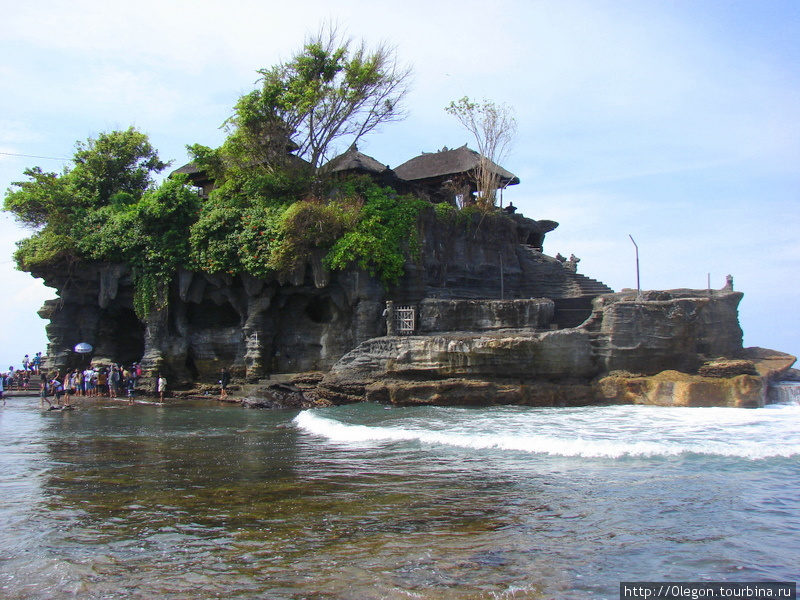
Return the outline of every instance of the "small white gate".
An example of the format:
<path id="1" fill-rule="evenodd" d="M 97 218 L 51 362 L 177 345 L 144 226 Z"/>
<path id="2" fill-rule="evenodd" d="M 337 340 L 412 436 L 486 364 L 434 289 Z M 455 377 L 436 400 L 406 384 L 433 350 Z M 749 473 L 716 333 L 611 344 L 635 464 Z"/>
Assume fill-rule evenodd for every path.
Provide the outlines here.
<path id="1" fill-rule="evenodd" d="M 416 311 L 414 307 L 410 306 L 399 306 L 394 309 L 395 323 L 395 330 L 397 335 L 412 335 L 415 331 L 415 321 Z"/>

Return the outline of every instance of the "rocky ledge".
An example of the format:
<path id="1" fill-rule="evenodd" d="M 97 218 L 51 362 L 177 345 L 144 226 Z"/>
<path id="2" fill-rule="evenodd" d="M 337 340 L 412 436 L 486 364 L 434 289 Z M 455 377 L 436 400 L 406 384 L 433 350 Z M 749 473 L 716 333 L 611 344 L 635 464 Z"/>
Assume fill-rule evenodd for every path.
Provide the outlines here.
<path id="1" fill-rule="evenodd" d="M 646 404 L 672 406 L 711 406 L 758 407 L 766 404 L 768 384 L 782 379 L 796 360 L 792 355 L 759 348 L 742 348 L 737 309 L 742 293 L 726 290 L 678 290 L 637 294 L 627 291 L 597 297 L 592 316 L 576 328 L 544 330 L 536 327 L 493 331 L 436 333 L 427 335 L 378 337 L 365 342 L 339 360 L 314 389 L 317 398 L 335 404 L 369 401 L 399 404 L 472 405 L 508 404 L 538 406 L 571 406 L 604 403 Z"/>
<path id="2" fill-rule="evenodd" d="M 665 406 L 717 406 L 751 408 L 762 407 L 767 401 L 769 384 L 781 380 L 796 360 L 794 356 L 780 352 L 759 348 L 746 348 L 740 354 L 740 358 L 732 360 L 722 359 L 708 362 L 699 369 L 697 375 L 671 370 L 664 371 L 653 376 L 638 375 L 622 372 L 615 372 L 598 379 L 594 385 L 597 397 L 609 402 L 629 404 L 641 404 Z"/>

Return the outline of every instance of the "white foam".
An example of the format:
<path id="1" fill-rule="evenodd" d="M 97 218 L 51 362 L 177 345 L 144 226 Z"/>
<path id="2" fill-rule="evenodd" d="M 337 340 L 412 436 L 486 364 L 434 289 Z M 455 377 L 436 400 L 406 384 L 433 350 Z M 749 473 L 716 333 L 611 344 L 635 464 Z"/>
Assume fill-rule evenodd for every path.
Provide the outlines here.
<path id="1" fill-rule="evenodd" d="M 800 382 L 780 382 L 769 387 L 768 396 L 770 402 L 778 404 L 800 405 Z"/>
<path id="2" fill-rule="evenodd" d="M 646 407 L 627 407 L 626 413 L 614 409 L 588 408 L 580 412 L 513 412 L 506 414 L 472 415 L 471 421 L 459 421 L 457 413 L 449 427 L 443 427 L 441 419 L 435 419 L 436 429 L 423 426 L 421 419 L 393 420 L 391 425 L 366 425 L 345 423 L 309 410 L 301 412 L 293 422 L 306 432 L 322 436 L 332 442 L 350 445 L 375 443 L 412 442 L 482 450 L 515 451 L 555 456 L 592 458 L 663 457 L 692 454 L 753 459 L 800 456 L 800 437 L 795 426 L 800 416 L 799 411 L 749 411 L 741 409 L 681 409 L 657 408 L 661 415 L 648 411 Z M 790 423 L 782 424 L 782 413 L 788 414 Z"/>

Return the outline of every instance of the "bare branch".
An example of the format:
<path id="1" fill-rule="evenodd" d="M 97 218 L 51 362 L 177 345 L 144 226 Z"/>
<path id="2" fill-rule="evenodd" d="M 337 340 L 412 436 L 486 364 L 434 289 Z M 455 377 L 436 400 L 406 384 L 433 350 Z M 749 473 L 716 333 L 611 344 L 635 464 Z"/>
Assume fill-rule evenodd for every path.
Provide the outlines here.
<path id="1" fill-rule="evenodd" d="M 476 183 L 478 191 L 478 202 L 482 209 L 489 210 L 495 206 L 497 190 L 500 186 L 500 176 L 495 167 L 506 159 L 513 143 L 517 128 L 512 109 L 504 105 L 498 105 L 485 99 L 482 103 L 473 102 L 466 96 L 457 101 L 452 102 L 445 110 L 452 115 L 474 136 L 480 158 L 476 173 Z"/>

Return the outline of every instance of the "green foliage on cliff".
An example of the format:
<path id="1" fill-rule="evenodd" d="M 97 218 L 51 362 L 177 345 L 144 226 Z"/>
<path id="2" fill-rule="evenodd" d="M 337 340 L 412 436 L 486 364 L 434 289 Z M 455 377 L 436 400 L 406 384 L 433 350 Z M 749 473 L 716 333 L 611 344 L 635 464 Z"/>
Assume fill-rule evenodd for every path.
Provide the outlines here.
<path id="1" fill-rule="evenodd" d="M 325 254 L 333 244 L 356 225 L 360 217 L 360 209 L 356 198 L 347 198 L 344 202 L 334 201 L 327 203 L 311 200 L 300 201 L 294 204 L 283 213 L 277 227 L 274 248 L 267 264 L 281 276 L 287 276 L 297 269 L 303 267 L 316 253 Z"/>
<path id="2" fill-rule="evenodd" d="M 100 134 L 97 138 L 77 143 L 72 168 L 67 168 L 61 173 L 46 173 L 38 167 L 25 170 L 28 181 L 16 182 L 6 195 L 4 209 L 13 213 L 22 224 L 36 230 L 31 237 L 21 242 L 15 256 L 19 268 L 26 271 L 63 267 L 87 257 L 85 250 L 84 238 L 96 224 L 96 215 L 115 206 L 137 203 L 149 191 L 155 188 L 152 175 L 168 166 L 158 158 L 146 135 L 131 127 L 126 130 Z"/>
<path id="3" fill-rule="evenodd" d="M 232 195 L 229 189 L 215 189 L 204 203 L 199 218 L 190 229 L 191 263 L 193 268 L 210 272 L 224 272 L 231 275 L 244 272 L 261 278 L 278 277 L 284 279 L 313 259 L 321 259 L 332 270 L 342 269 L 354 262 L 379 277 L 388 285 L 400 278 L 405 257 L 413 254 L 418 246 L 417 220 L 421 210 L 428 206 L 428 202 L 407 196 L 402 196 L 363 177 L 336 181 L 330 185 L 324 198 L 312 197 L 287 203 L 280 199 L 271 201 Z"/>
<path id="4" fill-rule="evenodd" d="M 14 183 L 6 195 L 4 207 L 35 233 L 19 243 L 15 258 L 20 269 L 39 273 L 66 273 L 83 261 L 123 262 L 130 267 L 135 288 L 134 305 L 140 319 L 166 305 L 170 282 L 180 268 L 233 275 L 246 273 L 261 278 L 289 279 L 310 260 L 321 261 L 331 269 L 342 269 L 354 262 L 389 283 L 399 280 L 406 257 L 417 250 L 417 217 L 427 203 L 378 186 L 368 178 L 347 179 L 325 168 L 336 141 L 351 145 L 381 124 L 401 117 L 400 103 L 407 90 L 408 70 L 398 67 L 392 51 L 383 45 L 372 51 L 343 37 L 331 26 L 312 36 L 290 60 L 260 72 L 259 87 L 239 99 L 226 125 L 229 136 L 217 150 L 197 144 L 189 147 L 194 164 L 216 184 L 207 198 L 197 194 L 182 175 L 156 185 L 152 177 L 166 167 L 144 134 L 134 128 L 106 133 L 77 144 L 72 166 L 61 173 L 47 173 L 36 167 L 25 171 L 26 181 Z"/>
<path id="5" fill-rule="evenodd" d="M 90 207 L 104 206 L 110 202 L 113 196 L 122 193 L 131 195 L 137 201 L 153 184 L 152 174 L 163 171 L 169 164 L 161 161 L 145 134 L 131 127 L 126 130 L 100 134 L 97 138 L 77 143 L 73 161 L 75 165 L 70 175 L 81 194 L 79 198 L 84 205 Z"/>
<path id="6" fill-rule="evenodd" d="M 138 202 L 130 202 L 123 196 L 115 196 L 116 201 L 87 214 L 83 222 L 85 232 L 76 245 L 80 255 L 94 260 L 125 263 L 130 266 L 135 284 L 134 306 L 139 317 L 143 318 L 152 310 L 166 303 L 166 291 L 171 280 L 178 268 L 187 265 L 190 255 L 189 229 L 196 219 L 200 206 L 199 196 L 189 189 L 180 179 L 166 181 L 159 187 L 143 195 Z"/>
<path id="7" fill-rule="evenodd" d="M 417 256 L 419 252 L 419 243 L 417 221 L 422 210 L 430 206 L 426 201 L 410 196 L 400 196 L 362 180 L 351 181 L 352 189 L 345 192 L 364 199 L 357 223 L 336 241 L 325 260 L 326 264 L 333 269 L 341 269 L 353 261 L 373 275 L 379 275 L 385 284 L 397 283 L 402 275 L 406 255 Z"/>
<path id="8" fill-rule="evenodd" d="M 21 183 L 7 194 L 5 208 L 36 230 L 31 237 L 19 243 L 15 257 L 20 268 L 29 271 L 61 271 L 84 261 L 120 262 L 129 265 L 135 286 L 134 308 L 141 318 L 167 304 L 169 283 L 180 268 L 232 275 L 246 273 L 257 277 L 287 279 L 310 260 L 321 261 L 331 269 L 344 269 L 354 262 L 389 285 L 400 279 L 406 257 L 418 252 L 417 219 L 428 202 L 380 187 L 367 177 L 342 178 L 328 183 L 322 196 L 299 196 L 300 183 L 289 173 L 259 171 L 250 175 L 246 170 L 229 177 L 205 199 L 189 187 L 184 176 L 177 176 L 157 186 L 141 172 L 143 160 L 127 160 L 135 175 L 115 174 L 116 186 L 100 185 L 78 168 L 59 174 L 47 174 L 36 168 L 28 171 L 31 181 Z M 102 172 L 102 160 L 85 156 L 85 148 L 92 145 L 92 139 L 79 151 L 96 172 Z M 102 141 L 140 134 L 133 129 L 101 135 Z M 162 164 L 148 145 L 142 146 L 150 164 L 160 168 Z"/>

